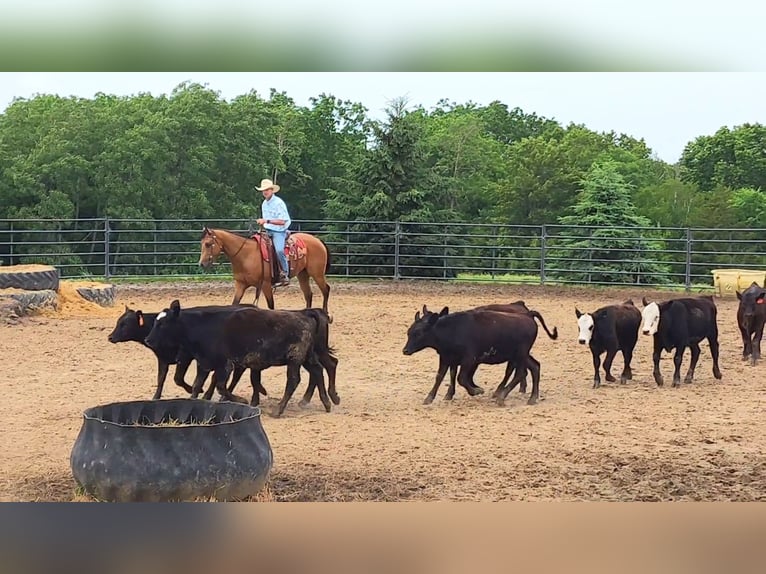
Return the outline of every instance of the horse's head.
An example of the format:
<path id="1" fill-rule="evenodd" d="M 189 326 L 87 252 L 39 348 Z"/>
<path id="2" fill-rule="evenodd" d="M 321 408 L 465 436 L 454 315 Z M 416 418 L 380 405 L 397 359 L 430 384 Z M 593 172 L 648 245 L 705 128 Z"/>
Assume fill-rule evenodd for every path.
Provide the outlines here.
<path id="1" fill-rule="evenodd" d="M 211 268 L 222 251 L 223 246 L 219 239 L 216 236 L 214 231 L 205 226 L 201 237 L 200 244 L 201 253 L 200 254 L 199 265 L 204 268 L 207 269 Z"/>

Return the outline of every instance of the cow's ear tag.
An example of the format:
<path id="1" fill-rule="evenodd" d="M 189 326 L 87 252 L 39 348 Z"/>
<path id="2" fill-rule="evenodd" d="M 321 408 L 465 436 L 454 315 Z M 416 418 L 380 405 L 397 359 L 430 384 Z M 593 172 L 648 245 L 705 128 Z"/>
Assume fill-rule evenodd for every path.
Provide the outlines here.
<path id="1" fill-rule="evenodd" d="M 140 327 L 144 326 L 144 320 L 143 315 L 140 315 L 138 319 L 138 323 Z"/>
<path id="2" fill-rule="evenodd" d="M 758 298 L 756 301 L 757 304 L 764 304 L 764 303 L 766 300 L 766 299 L 762 298 Z"/>

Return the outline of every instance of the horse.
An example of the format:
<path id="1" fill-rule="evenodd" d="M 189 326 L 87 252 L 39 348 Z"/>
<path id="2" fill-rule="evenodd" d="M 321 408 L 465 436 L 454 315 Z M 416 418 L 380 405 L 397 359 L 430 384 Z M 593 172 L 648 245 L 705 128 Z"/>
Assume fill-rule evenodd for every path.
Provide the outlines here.
<path id="1" fill-rule="evenodd" d="M 277 264 L 272 242 L 266 238 L 266 233 L 262 231 L 252 237 L 244 237 L 227 230 L 210 228 L 205 225 L 200 242 L 200 254 L 199 265 L 206 269 L 210 269 L 222 252 L 230 259 L 235 285 L 235 290 L 232 305 L 238 305 L 247 289 L 252 286 L 256 288 L 255 304 L 263 290 L 269 309 L 274 309 L 272 263 Z M 311 308 L 313 295 L 308 278 L 313 278 L 323 295 L 323 310 L 327 312 L 330 289 L 325 276 L 330 266 L 330 251 L 322 240 L 310 234 L 301 232 L 291 232 L 286 243 L 291 278 L 297 276 L 306 304 L 306 308 Z M 269 262 L 263 257 L 268 253 Z"/>

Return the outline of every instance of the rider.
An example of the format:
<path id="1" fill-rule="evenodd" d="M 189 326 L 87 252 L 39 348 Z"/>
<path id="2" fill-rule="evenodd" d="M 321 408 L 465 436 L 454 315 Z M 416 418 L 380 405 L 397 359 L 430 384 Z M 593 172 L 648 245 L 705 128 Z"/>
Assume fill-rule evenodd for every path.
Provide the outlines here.
<path id="1" fill-rule="evenodd" d="M 273 242 L 281 269 L 280 278 L 278 285 L 283 286 L 289 285 L 289 268 L 287 258 L 284 251 L 287 231 L 291 223 L 291 219 L 285 202 L 275 195 L 281 188 L 270 179 L 262 179 L 260 187 L 255 188 L 263 194 L 264 200 L 261 207 L 262 217 L 257 219 L 257 223 L 266 229 Z"/>

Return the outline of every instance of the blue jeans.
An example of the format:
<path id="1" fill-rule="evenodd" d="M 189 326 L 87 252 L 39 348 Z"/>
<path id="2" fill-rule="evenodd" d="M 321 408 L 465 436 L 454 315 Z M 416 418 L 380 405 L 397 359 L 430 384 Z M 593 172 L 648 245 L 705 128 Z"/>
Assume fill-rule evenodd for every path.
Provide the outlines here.
<path id="1" fill-rule="evenodd" d="M 289 276 L 289 269 L 287 257 L 284 251 L 286 240 L 286 232 L 269 230 L 269 234 L 271 237 L 277 254 L 277 258 L 281 267 L 285 274 Z"/>

